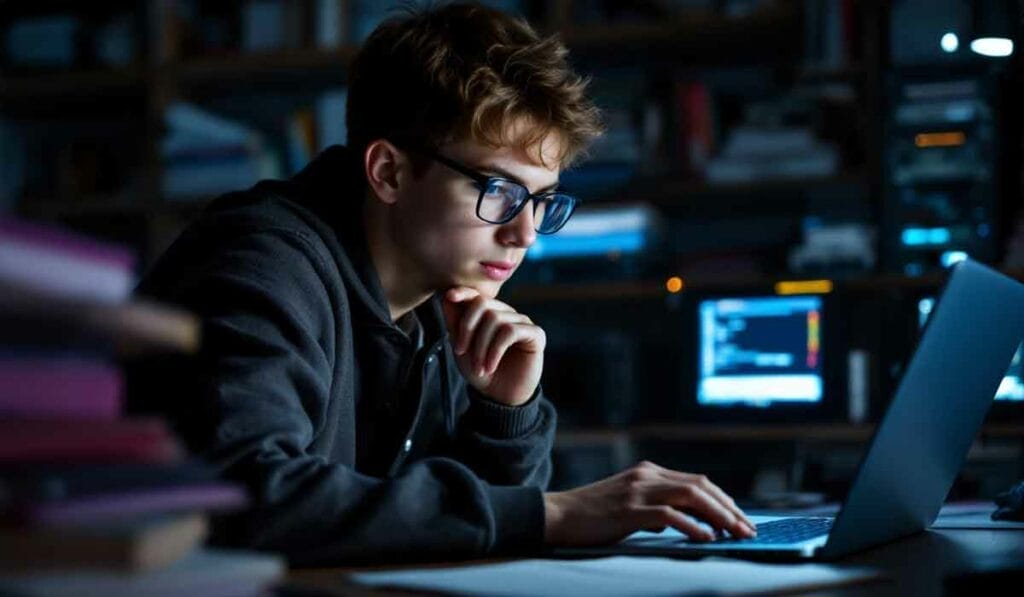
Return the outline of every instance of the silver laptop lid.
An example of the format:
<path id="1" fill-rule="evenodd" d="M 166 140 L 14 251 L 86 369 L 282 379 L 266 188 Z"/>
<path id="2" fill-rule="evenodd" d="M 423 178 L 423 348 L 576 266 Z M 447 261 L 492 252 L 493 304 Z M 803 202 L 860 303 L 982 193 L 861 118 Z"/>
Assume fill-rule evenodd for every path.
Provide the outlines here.
<path id="1" fill-rule="evenodd" d="M 1024 334 L 1024 285 L 971 260 L 956 264 L 892 401 L 873 438 L 842 509 L 819 556 L 833 558 L 923 530 L 934 521 L 981 426 L 1004 372 Z"/>

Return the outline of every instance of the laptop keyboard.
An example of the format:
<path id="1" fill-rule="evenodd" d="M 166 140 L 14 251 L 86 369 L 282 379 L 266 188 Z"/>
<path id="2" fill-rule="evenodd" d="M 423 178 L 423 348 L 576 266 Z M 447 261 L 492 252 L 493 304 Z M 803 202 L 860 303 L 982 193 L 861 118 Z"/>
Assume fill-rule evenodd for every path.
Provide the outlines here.
<path id="1" fill-rule="evenodd" d="M 730 538 L 718 539 L 717 542 L 731 542 L 751 544 L 783 544 L 799 542 L 827 534 L 830 530 L 833 522 L 833 518 L 800 517 L 796 518 L 788 518 L 757 524 L 757 537 L 746 539 L 734 539 Z"/>

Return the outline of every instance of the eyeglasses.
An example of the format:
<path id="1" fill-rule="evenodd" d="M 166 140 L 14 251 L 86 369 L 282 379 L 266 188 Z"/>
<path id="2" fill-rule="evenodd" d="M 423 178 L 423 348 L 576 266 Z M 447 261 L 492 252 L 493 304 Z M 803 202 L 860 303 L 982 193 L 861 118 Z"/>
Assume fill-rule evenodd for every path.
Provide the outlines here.
<path id="1" fill-rule="evenodd" d="M 485 175 L 435 152 L 423 151 L 424 154 L 451 169 L 472 179 L 481 192 L 477 202 L 476 214 L 481 220 L 493 224 L 504 224 L 517 217 L 529 200 L 533 201 L 533 212 L 536 232 L 543 234 L 553 234 L 563 227 L 572 215 L 579 202 L 576 197 L 556 191 L 532 194 L 521 183 L 505 178 Z"/>

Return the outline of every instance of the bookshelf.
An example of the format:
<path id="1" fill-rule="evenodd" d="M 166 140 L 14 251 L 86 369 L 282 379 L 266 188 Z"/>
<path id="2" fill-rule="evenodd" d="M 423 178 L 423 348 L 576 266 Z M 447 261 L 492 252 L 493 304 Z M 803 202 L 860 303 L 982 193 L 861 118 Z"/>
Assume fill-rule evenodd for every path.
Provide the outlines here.
<path id="1" fill-rule="evenodd" d="M 91 230 L 92 219 L 117 216 L 136 222 L 145 235 L 144 246 L 138 246 L 144 265 L 151 262 L 182 226 L 201 209 L 204 200 L 169 200 L 160 193 L 162 172 L 159 142 L 165 130 L 163 119 L 169 103 L 179 100 L 200 102 L 232 95 L 290 92 L 315 93 L 331 86 L 343 86 L 347 69 L 359 48 L 347 34 L 330 47 L 318 47 L 308 28 L 298 46 L 255 53 L 223 48 L 197 52 L 180 13 L 182 3 L 172 0 L 143 0 L 121 3 L 136 24 L 136 50 L 131 64 L 105 68 L 96 65 L 60 72 L 3 72 L 4 84 L 0 86 L 0 115 L 17 120 L 43 116 L 69 119 L 88 118 L 95 111 L 116 111 L 136 120 L 145 145 L 123 188 L 25 195 L 15 206 L 22 215 L 80 226 L 108 237 L 116 234 L 108 230 Z M 663 70 L 758 66 L 782 72 L 793 81 L 864 79 L 873 68 L 864 61 L 841 67 L 810 67 L 801 65 L 801 3 L 790 0 L 767 1 L 740 15 L 690 10 L 665 18 L 636 19 L 624 22 L 596 19 L 580 21 L 581 5 L 566 0 L 536 6 L 523 2 L 524 13 L 541 31 L 561 33 L 581 70 L 600 76 L 601 69 L 635 66 Z M 692 209 L 681 197 L 705 198 L 692 203 L 711 207 L 722 197 L 743 197 L 761 185 L 711 185 L 659 172 L 594 200 L 609 201 L 636 196 L 667 209 Z M 821 179 L 803 179 L 769 183 L 782 192 L 826 184 L 861 185 L 871 173 L 859 171 Z M 354 0 L 341 0 L 331 5 L 342 25 L 357 13 Z M 28 14 L 77 10 L 58 3 L 48 6 L 19 9 Z M 295 3 L 311 19 L 317 3 L 307 0 Z M 10 24 L 20 12 L 14 9 L 0 24 Z M 807 206 L 799 200 L 791 209 L 801 213 Z M 114 239 L 135 243 L 136 238 Z"/>

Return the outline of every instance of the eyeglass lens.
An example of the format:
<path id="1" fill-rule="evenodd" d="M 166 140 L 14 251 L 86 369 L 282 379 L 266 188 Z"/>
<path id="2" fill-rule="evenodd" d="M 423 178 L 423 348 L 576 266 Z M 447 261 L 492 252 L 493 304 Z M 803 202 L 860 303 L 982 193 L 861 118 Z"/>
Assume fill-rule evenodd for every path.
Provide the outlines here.
<path id="1" fill-rule="evenodd" d="M 486 221 L 497 224 L 505 223 L 515 217 L 529 194 L 526 188 L 514 182 L 498 179 L 492 179 L 484 190 L 479 204 L 478 215 Z M 561 228 L 572 214 L 575 201 L 571 196 L 557 193 L 540 198 L 534 208 L 535 228 L 539 233 L 552 233 Z"/>

